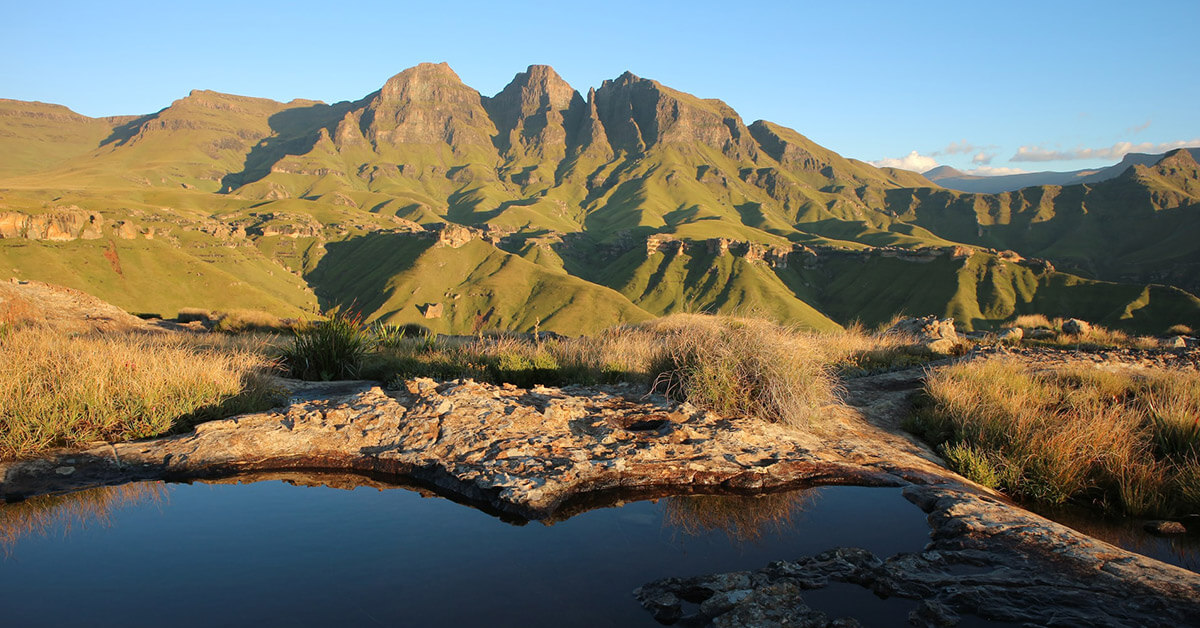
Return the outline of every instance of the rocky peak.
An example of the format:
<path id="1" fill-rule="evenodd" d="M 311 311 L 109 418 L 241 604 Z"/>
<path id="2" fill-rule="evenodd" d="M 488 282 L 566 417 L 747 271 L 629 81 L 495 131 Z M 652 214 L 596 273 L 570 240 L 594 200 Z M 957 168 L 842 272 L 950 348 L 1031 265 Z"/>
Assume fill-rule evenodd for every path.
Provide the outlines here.
<path id="1" fill-rule="evenodd" d="M 465 90 L 477 95 L 476 91 L 463 84 L 460 78 L 446 63 L 441 63 L 422 63 L 398 73 L 386 81 L 379 93 L 379 99 L 383 102 L 424 102 L 440 95 L 460 95 Z"/>
<path id="2" fill-rule="evenodd" d="M 1193 173 L 1200 165 L 1197 161 L 1193 152 L 1198 149 L 1193 149 L 1179 148 L 1165 153 L 1161 159 L 1155 164 L 1155 169 L 1161 172 L 1167 172 L 1171 170 L 1181 170 L 1187 173 Z"/>
<path id="3" fill-rule="evenodd" d="M 954 178 L 966 176 L 963 172 L 950 166 L 944 165 L 933 168 L 922 174 L 931 181 L 937 182 L 939 180 L 947 178 Z"/>
<path id="4" fill-rule="evenodd" d="M 525 72 L 520 73 L 495 97 L 484 100 L 484 106 L 498 129 L 495 145 L 503 152 L 532 153 L 541 158 L 563 158 L 567 149 L 567 129 L 575 126 L 574 121 L 582 115 L 585 103 L 578 93 L 549 66 L 532 64 Z"/>
<path id="5" fill-rule="evenodd" d="M 733 157 L 753 159 L 758 151 L 748 131 L 734 110 L 720 100 L 699 98 L 664 86 L 656 81 L 641 78 L 627 71 L 615 80 L 606 80 L 596 93 L 597 110 L 615 150 L 635 152 L 661 144 L 684 144 L 703 143 Z"/>
<path id="6" fill-rule="evenodd" d="M 370 98 L 361 120 L 363 135 L 376 146 L 399 144 L 428 144 L 447 143 L 454 149 L 470 146 L 490 146 L 495 129 L 482 105 L 482 98 L 478 92 L 464 84 L 455 72 L 445 63 L 421 63 L 390 78 L 376 95 Z"/>
<path id="7" fill-rule="evenodd" d="M 494 108 L 502 114 L 526 117 L 547 109 L 566 110 L 579 94 L 548 65 L 530 65 L 525 72 L 518 73 L 510 83 L 494 97 L 487 100 L 490 109 Z"/>

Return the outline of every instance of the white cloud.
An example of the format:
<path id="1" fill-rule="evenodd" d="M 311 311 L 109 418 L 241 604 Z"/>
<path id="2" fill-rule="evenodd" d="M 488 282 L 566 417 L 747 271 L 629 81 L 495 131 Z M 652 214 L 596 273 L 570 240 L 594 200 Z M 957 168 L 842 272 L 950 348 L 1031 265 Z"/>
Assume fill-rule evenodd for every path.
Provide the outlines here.
<path id="1" fill-rule="evenodd" d="M 965 174 L 977 176 L 1001 176 L 1019 174 L 1025 174 L 1029 172 L 1019 168 L 982 166 L 971 170 L 964 171 Z"/>
<path id="2" fill-rule="evenodd" d="M 897 158 L 887 158 L 875 161 L 869 163 L 877 167 L 889 167 L 903 169 L 921 173 L 925 172 L 938 166 L 939 164 L 933 157 L 920 154 L 915 150 L 903 157 Z"/>
<path id="3" fill-rule="evenodd" d="M 1169 151 L 1178 148 L 1200 146 L 1200 138 L 1195 139 L 1160 143 L 1145 142 L 1136 144 L 1129 142 L 1119 142 L 1110 147 L 1096 148 L 1079 148 L 1067 151 L 1053 150 L 1037 146 L 1021 146 L 1015 155 L 1008 160 L 1016 162 L 1032 162 L 1100 159 L 1118 160 L 1128 153 L 1134 152 L 1155 154 Z"/>
<path id="4" fill-rule="evenodd" d="M 987 153 L 983 151 L 980 151 L 974 155 L 971 160 L 974 165 L 986 166 L 991 163 L 996 156 L 996 153 Z"/>
<path id="5" fill-rule="evenodd" d="M 1128 134 L 1136 134 L 1147 129 L 1151 124 L 1151 120 L 1147 119 L 1144 123 L 1130 127 L 1124 131 Z"/>
<path id="6" fill-rule="evenodd" d="M 959 142 L 952 142 L 943 149 L 932 154 L 946 154 L 950 155 L 959 154 L 967 154 L 983 148 L 972 144 L 968 142 L 965 139 Z"/>

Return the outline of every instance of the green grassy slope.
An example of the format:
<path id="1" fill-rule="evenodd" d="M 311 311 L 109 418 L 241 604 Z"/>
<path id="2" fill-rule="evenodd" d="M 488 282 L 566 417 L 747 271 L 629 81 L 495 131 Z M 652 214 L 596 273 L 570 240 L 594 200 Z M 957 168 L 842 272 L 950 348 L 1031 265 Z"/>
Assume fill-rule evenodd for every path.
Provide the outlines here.
<path id="1" fill-rule="evenodd" d="M 170 312 L 176 307 L 262 307 L 284 315 L 313 309 L 316 291 L 323 306 L 352 304 L 377 320 L 424 323 L 440 331 L 543 328 L 575 333 L 680 310 L 757 313 L 823 330 L 855 320 L 883 322 L 897 312 L 948 315 L 982 328 L 1021 312 L 1080 316 L 1120 327 L 1155 330 L 1177 322 L 1194 325 L 1200 302 L 1182 290 L 1149 285 L 1152 281 L 1200 290 L 1200 169 L 1186 152 L 1095 185 L 1032 188 L 999 195 L 965 194 L 939 188 L 920 175 L 844 158 L 792 130 L 762 120 L 746 125 L 730 106 L 626 73 L 583 96 L 546 66 L 532 66 L 493 98 L 467 87 L 446 64 L 422 64 L 390 78 L 380 90 L 353 102 L 273 101 L 197 90 L 156 114 L 95 121 L 54 105 L 0 101 L 0 215 L 15 226 L 24 216 L 78 210 L 103 214 L 103 239 L 74 242 L 0 241 L 8 273 L 81 287 L 133 310 Z M 1133 283 L 1104 283 L 984 254 L 916 264 L 871 247 L 951 247 L 961 243 L 1051 258 L 1060 270 Z M 776 252 L 801 244 L 864 252 L 821 256 L 816 263 L 719 253 L 716 238 Z M 432 233 L 405 235 L 443 222 L 477 227 L 475 238 L 459 248 L 438 247 Z M 125 276 L 107 268 L 103 248 L 113 239 Z M 647 239 L 666 236 L 686 242 L 647 254 Z M 442 304 L 441 317 L 424 318 L 429 304 Z"/>
<path id="2" fill-rule="evenodd" d="M 80 115 L 63 106 L 38 102 L 19 101 L 0 98 L 0 178 L 46 170 L 71 158 L 85 154 L 99 146 L 112 132 L 114 127 L 125 120 L 119 118 L 95 119 Z"/>
<path id="3" fill-rule="evenodd" d="M 174 317 L 182 307 L 200 307 L 219 310 L 256 309 L 291 317 L 312 316 L 316 309 L 316 298 L 300 279 L 251 248 L 230 249 L 223 247 L 185 252 L 165 241 L 105 239 L 56 243 L 35 243 L 24 240 L 0 240 L 0 267 L 16 278 L 44 281 L 85 291 L 132 312 Z"/>
<path id="4" fill-rule="evenodd" d="M 591 333 L 615 324 L 647 320 L 652 316 L 615 291 L 546 268 L 476 239 L 459 248 L 439 247 L 432 240 L 397 234 L 373 234 L 327 245 L 327 253 L 308 276 L 326 306 L 339 306 L 363 313 L 368 319 L 394 323 L 420 323 L 439 333 L 471 333 L 483 330 L 507 330 L 530 331 L 538 324 L 542 330 L 571 334 Z M 441 308 L 441 316 L 426 317 L 429 307 Z"/>

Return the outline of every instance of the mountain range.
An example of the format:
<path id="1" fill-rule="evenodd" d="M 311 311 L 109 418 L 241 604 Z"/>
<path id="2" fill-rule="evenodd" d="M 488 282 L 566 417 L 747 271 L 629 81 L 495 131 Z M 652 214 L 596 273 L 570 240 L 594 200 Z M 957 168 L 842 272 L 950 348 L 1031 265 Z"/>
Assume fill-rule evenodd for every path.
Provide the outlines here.
<path id="1" fill-rule="evenodd" d="M 1071 185 L 1085 183 L 1096 183 L 1117 177 L 1134 165 L 1153 165 L 1163 158 L 1165 154 L 1127 153 L 1119 163 L 1107 167 L 1063 172 L 1049 171 L 990 176 L 975 175 L 960 171 L 950 166 L 939 166 L 923 173 L 925 177 L 943 187 L 960 191 L 990 194 L 1015 191 L 1022 188 L 1044 185 Z M 1200 159 L 1200 148 L 1185 148 L 1196 159 Z"/>
<path id="2" fill-rule="evenodd" d="M 535 328 L 578 334 L 681 310 L 758 313 L 802 326 L 829 330 L 856 320 L 874 326 L 898 313 L 951 315 L 970 328 L 986 328 L 1023 313 L 1076 316 L 1130 330 L 1161 332 L 1174 323 L 1200 326 L 1200 174 L 1192 153 L 1182 149 L 1099 182 L 1040 186 L 991 195 L 952 191 L 918 174 L 845 158 L 790 129 L 764 120 L 747 124 L 721 100 L 699 98 L 627 72 L 581 94 L 547 66 L 530 66 L 493 97 L 466 86 L 446 64 L 422 64 L 397 74 L 361 100 L 333 103 L 270 100 L 198 90 L 151 115 L 89 118 L 53 104 L 0 99 L 0 269 L 17 278 L 37 279 L 87 290 L 130 311 L 170 316 L 183 307 L 254 308 L 297 317 L 338 306 L 354 308 L 373 320 L 420 323 L 440 332 Z"/>

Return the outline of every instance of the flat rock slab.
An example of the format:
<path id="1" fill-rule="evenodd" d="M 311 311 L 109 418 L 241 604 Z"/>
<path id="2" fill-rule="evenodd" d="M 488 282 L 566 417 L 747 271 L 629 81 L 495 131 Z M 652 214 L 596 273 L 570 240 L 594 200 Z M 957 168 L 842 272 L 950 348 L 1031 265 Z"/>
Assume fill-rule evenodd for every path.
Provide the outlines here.
<path id="1" fill-rule="evenodd" d="M 103 444 L 89 449 L 0 465 L 0 496 L 9 499 L 142 479 L 184 479 L 222 477 L 255 470 L 313 468 L 404 475 L 424 481 L 500 511 L 532 519 L 547 519 L 568 497 L 614 489 L 651 490 L 662 487 L 746 491 L 825 483 L 901 486 L 913 481 L 936 481 L 945 474 L 930 453 L 923 457 L 918 446 L 852 416 L 828 416 L 823 430 L 806 431 L 746 418 L 726 418 L 660 397 L 645 397 L 633 386 L 543 388 L 524 389 L 458 380 L 446 383 L 419 378 L 408 382 L 405 390 L 389 392 L 368 383 L 298 385 L 287 408 L 201 424 L 190 434 L 133 443 Z"/>

